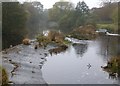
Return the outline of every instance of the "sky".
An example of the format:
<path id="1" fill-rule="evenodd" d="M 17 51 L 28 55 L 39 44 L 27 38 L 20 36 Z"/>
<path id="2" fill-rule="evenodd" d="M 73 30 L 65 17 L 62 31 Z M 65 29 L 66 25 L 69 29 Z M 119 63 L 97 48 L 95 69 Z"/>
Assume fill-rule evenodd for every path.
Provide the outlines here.
<path id="1" fill-rule="evenodd" d="M 85 1 L 85 3 L 90 7 L 88 8 L 99 7 L 100 1 L 101 0 L 60 0 L 63 1 L 69 1 L 73 3 L 74 3 L 75 7 L 76 5 L 79 1 Z M 59 0 L 17 0 L 21 2 L 28 1 L 28 2 L 31 1 L 39 1 L 40 2 L 44 5 L 44 9 L 52 8 L 53 4 L 55 4 L 55 2 L 61 1 Z"/>

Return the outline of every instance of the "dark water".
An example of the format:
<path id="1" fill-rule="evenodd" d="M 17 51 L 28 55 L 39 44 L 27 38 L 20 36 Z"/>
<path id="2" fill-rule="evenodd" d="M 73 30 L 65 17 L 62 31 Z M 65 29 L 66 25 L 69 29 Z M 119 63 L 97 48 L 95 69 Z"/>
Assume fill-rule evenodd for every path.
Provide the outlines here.
<path id="1" fill-rule="evenodd" d="M 118 41 L 118 37 L 110 37 L 102 36 L 104 37 L 99 37 L 95 40 L 89 41 L 78 41 L 74 40 L 78 43 L 77 44 L 73 44 L 69 45 L 69 47 L 66 51 L 56 55 L 51 56 L 49 55 L 46 62 L 43 66 L 42 69 L 43 77 L 47 83 L 52 84 L 117 84 L 119 83 L 120 85 L 120 80 L 119 78 L 115 78 L 115 79 L 110 78 L 109 73 L 106 72 L 100 67 L 106 65 L 107 61 L 112 57 L 117 55 L 119 53 L 118 50 L 118 46 L 120 45 Z"/>

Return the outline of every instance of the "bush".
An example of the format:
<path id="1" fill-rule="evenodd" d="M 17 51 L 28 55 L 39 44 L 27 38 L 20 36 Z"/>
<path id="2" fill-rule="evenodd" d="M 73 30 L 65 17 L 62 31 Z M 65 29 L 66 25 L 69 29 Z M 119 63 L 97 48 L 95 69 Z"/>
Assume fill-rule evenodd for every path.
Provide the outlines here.
<path id="1" fill-rule="evenodd" d="M 112 59 L 111 57 L 110 62 L 112 65 L 110 68 L 110 71 L 116 73 L 120 72 L 120 58 L 119 57 L 115 57 L 113 58 Z"/>
<path id="2" fill-rule="evenodd" d="M 45 36 L 42 34 L 38 35 L 36 38 L 39 43 L 39 46 L 45 46 L 49 43 L 56 43 L 58 46 L 64 44 L 68 43 L 69 42 L 65 40 L 65 35 L 64 37 L 63 33 L 55 31 L 49 31 L 47 36 Z"/>
<path id="3" fill-rule="evenodd" d="M 39 43 L 39 46 L 45 46 L 51 41 L 47 38 L 49 37 L 44 36 L 43 34 L 39 34 L 36 38 Z"/>
<path id="4" fill-rule="evenodd" d="M 70 33 L 71 37 L 79 39 L 84 40 L 94 39 L 96 37 L 97 33 L 95 31 L 95 27 L 91 25 L 86 25 L 88 26 L 80 26 L 79 28 L 75 29 Z"/>
<path id="5" fill-rule="evenodd" d="M 25 45 L 29 45 L 30 43 L 30 39 L 26 38 L 24 39 L 23 39 L 22 43 Z"/>
<path id="6" fill-rule="evenodd" d="M 65 38 L 63 34 L 61 32 L 53 31 L 49 31 L 48 35 L 48 39 L 51 41 L 59 42 L 63 42 L 64 38 Z"/>
<path id="7" fill-rule="evenodd" d="M 5 69 L 1 67 L 0 68 L 0 83 L 2 83 L 2 85 L 8 84 L 8 75 Z"/>
<path id="8" fill-rule="evenodd" d="M 106 71 L 111 74 L 113 75 L 111 76 L 116 76 L 116 72 L 117 73 L 119 78 L 120 74 L 120 56 L 118 57 L 114 57 L 109 60 L 111 61 L 108 61 L 107 66 L 103 67 L 105 71 Z"/>
<path id="9" fill-rule="evenodd" d="M 116 29 L 114 24 L 97 24 L 97 28 L 100 29 L 106 29 L 110 32 L 113 33 L 117 31 L 117 27 Z"/>

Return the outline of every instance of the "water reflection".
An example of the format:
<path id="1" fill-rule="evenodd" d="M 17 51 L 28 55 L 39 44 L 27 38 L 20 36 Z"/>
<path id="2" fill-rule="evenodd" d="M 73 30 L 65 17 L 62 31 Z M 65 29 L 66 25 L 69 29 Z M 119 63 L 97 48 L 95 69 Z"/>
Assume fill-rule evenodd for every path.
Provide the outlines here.
<path id="1" fill-rule="evenodd" d="M 107 65 L 107 66 L 102 67 L 104 71 L 106 71 L 109 75 L 109 79 L 119 79 L 120 75 L 120 38 L 119 37 L 111 36 L 102 36 L 98 38 L 99 48 L 98 47 L 99 51 L 98 51 L 101 56 L 102 58 L 103 56 L 103 59 Z"/>
<path id="2" fill-rule="evenodd" d="M 63 45 L 60 46 L 56 48 L 50 49 L 49 52 L 52 57 L 52 54 L 56 54 L 57 56 L 58 53 L 65 52 L 68 47 L 69 46 Z"/>
<path id="3" fill-rule="evenodd" d="M 43 73 L 43 76 L 46 81 L 47 82 L 53 84 L 113 84 L 120 83 L 120 80 L 119 75 L 120 71 L 114 73 L 106 71 L 107 70 L 102 70 L 101 66 L 104 66 L 105 63 L 106 65 L 109 60 L 110 62 L 111 57 L 117 56 L 118 54 L 118 46 L 119 44 L 116 37 L 112 37 L 102 36 L 103 37 L 99 37 L 97 40 L 93 41 L 85 41 L 86 43 L 78 43 L 79 42 L 73 44 L 72 46 L 70 45 L 68 49 L 67 49 L 65 53 L 61 53 L 58 55 L 54 55 L 49 57 L 56 57 L 54 58 L 50 58 L 48 57 L 47 61 L 44 65 L 42 69 Z M 81 59 L 77 58 L 79 57 L 84 57 Z M 73 40 L 75 41 L 74 38 Z M 119 63 L 118 65 L 120 65 Z M 118 69 L 120 69 L 119 67 Z"/>
<path id="4" fill-rule="evenodd" d="M 97 40 L 97 41 L 99 44 L 98 51 L 99 55 L 101 55 L 102 56 L 104 61 L 108 61 L 112 56 L 117 56 L 120 51 L 119 50 L 120 43 L 118 42 L 118 38 L 120 37 L 106 36 L 100 36 Z"/>
<path id="5" fill-rule="evenodd" d="M 88 44 L 85 44 L 75 43 L 72 45 L 75 50 L 77 57 L 80 57 L 78 56 L 82 57 L 84 57 L 82 56 L 86 53 L 88 46 Z"/>

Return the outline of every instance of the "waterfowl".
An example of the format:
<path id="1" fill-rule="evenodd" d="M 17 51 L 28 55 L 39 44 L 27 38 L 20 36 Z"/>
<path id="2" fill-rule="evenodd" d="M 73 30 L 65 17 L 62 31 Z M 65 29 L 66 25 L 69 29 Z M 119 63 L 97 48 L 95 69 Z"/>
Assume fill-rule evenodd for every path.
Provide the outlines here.
<path id="1" fill-rule="evenodd" d="M 91 67 L 91 64 L 89 64 L 87 65 L 88 69 Z"/>

